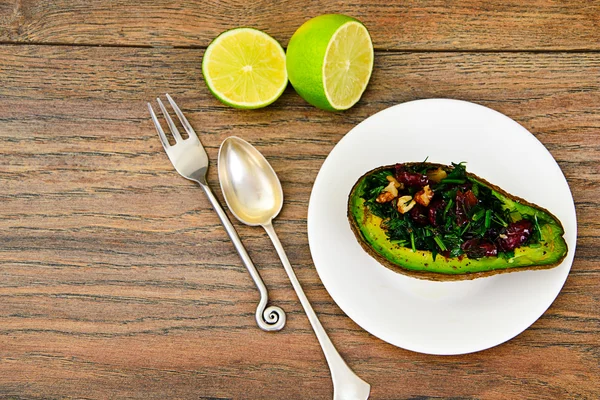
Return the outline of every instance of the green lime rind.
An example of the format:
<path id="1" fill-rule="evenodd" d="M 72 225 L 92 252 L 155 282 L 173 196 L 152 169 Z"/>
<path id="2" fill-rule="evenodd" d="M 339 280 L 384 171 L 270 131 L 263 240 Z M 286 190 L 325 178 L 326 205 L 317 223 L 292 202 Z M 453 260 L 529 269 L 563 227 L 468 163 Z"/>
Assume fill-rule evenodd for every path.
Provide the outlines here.
<path id="1" fill-rule="evenodd" d="M 330 42 L 334 39 L 335 33 L 348 23 L 357 23 L 364 27 L 362 23 L 354 18 L 339 14 L 325 14 L 312 19 L 306 22 L 297 30 L 289 41 L 286 53 L 286 60 L 288 76 L 290 82 L 298 94 L 309 103 L 319 108 L 330 111 L 343 111 L 353 106 L 360 99 L 360 95 L 356 101 L 347 107 L 341 108 L 334 107 L 329 100 L 325 91 L 324 78 L 324 61 Z M 370 68 L 372 73 L 372 64 Z"/>

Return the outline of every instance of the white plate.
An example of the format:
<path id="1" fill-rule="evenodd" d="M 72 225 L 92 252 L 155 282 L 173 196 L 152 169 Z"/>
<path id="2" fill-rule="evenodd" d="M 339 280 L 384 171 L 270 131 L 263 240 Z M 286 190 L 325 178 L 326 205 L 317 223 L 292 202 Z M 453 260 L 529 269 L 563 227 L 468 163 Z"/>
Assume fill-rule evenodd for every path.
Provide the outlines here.
<path id="1" fill-rule="evenodd" d="M 559 167 L 549 152 L 533 135 L 513 120 L 489 108 L 463 101 L 444 99 L 410 101 L 387 109 L 368 118 L 353 129 L 339 142 L 326 159 L 315 181 L 308 208 L 308 237 L 313 260 L 319 275 L 329 293 L 342 310 L 361 327 L 383 340 L 399 347 L 418 352 L 443 355 L 470 353 L 498 345 L 516 336 L 536 321 L 552 303 L 564 284 L 573 260 L 576 241 L 576 213 L 570 189 Z M 548 270 L 503 274 L 471 281 L 439 282 L 419 280 L 395 273 L 381 265 L 363 250 L 352 233 L 346 216 L 348 195 L 356 180 L 367 171 L 379 166 L 398 162 L 421 161 L 428 157 L 428 161 L 446 164 L 466 161 L 468 170 L 511 193 L 548 209 L 562 221 L 569 250 L 567 257 L 559 267 Z"/>

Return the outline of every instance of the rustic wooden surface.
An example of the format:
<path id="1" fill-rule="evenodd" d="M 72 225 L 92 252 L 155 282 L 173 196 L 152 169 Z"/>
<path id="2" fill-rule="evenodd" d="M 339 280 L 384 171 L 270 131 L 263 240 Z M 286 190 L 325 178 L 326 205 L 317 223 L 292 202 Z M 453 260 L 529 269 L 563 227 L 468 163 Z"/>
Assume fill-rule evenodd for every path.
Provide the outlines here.
<path id="1" fill-rule="evenodd" d="M 478 0 L 449 1 L 445 0 L 409 0 L 405 1 L 373 0 L 356 2 L 317 0 L 288 2 L 284 1 L 260 0 L 243 3 L 236 1 L 167 0 L 163 1 L 116 0 L 109 2 L 70 0 L 37 1 L 33 0 L 0 1 L 0 40 L 22 43 L 72 43 L 105 45 L 203 47 L 224 30 L 240 26 L 251 26 L 264 30 L 278 39 L 284 46 L 300 24 L 311 17 L 325 13 L 344 13 L 360 19 L 370 30 L 376 48 L 383 50 L 500 50 L 600 50 L 600 2 L 591 0 L 564 0 L 559 2 L 548 0 L 498 0 L 494 1 Z"/>
<path id="2" fill-rule="evenodd" d="M 600 397 L 600 54 L 599 3 L 587 1 L 462 1 L 407 1 L 397 5 L 388 1 L 283 3 L 260 0 L 244 6 L 236 2 L 143 2 L 33 1 L 0 1 L 0 390 L 0 399 L 114 398 L 291 399 L 331 399 L 332 386 L 323 355 L 271 245 L 262 230 L 234 223 L 269 287 L 272 300 L 288 311 L 288 325 L 281 333 L 267 334 L 255 327 L 253 315 L 258 295 L 211 207 L 198 188 L 176 175 L 159 144 L 144 103 L 168 91 L 175 97 L 201 135 L 214 167 L 218 144 L 232 133 L 250 140 L 267 156 L 282 180 L 287 202 L 276 224 L 281 239 L 311 302 L 341 353 L 358 374 L 372 384 L 372 399 L 596 399 Z M 391 105 L 409 100 L 434 97 L 458 98 L 489 106 L 515 119 L 542 141 L 560 164 L 571 187 L 578 212 L 578 247 L 571 273 L 558 299 L 532 327 L 506 344 L 475 354 L 447 357 L 423 355 L 392 347 L 363 331 L 340 311 L 323 287 L 312 264 L 306 235 L 306 213 L 311 187 L 324 158 L 345 133 L 363 119 Z M 308 106 L 289 88 L 275 104 L 263 110 L 244 112 L 224 107 L 210 95 L 201 78 L 200 63 L 204 48 L 219 31 L 238 25 L 251 25 L 268 31 L 284 44 L 298 25 L 310 16 L 341 10 L 366 22 L 378 50 L 372 81 L 360 103 L 348 112 L 333 114 Z M 212 167 L 209 178 L 219 197 L 216 173 Z"/>

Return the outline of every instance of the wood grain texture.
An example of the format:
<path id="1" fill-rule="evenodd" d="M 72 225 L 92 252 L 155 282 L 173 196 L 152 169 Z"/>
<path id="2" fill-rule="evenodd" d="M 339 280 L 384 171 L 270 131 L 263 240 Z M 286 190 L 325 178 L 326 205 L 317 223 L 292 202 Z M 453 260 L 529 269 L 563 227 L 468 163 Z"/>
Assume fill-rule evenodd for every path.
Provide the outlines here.
<path id="1" fill-rule="evenodd" d="M 0 398 L 23 399 L 72 398 L 331 399 L 332 387 L 323 355 L 266 235 L 261 230 L 234 223 L 268 286 L 273 302 L 288 311 L 288 325 L 281 333 L 269 334 L 258 330 L 252 317 L 259 296 L 202 191 L 176 174 L 163 151 L 147 113 L 145 102 L 168 91 L 179 103 L 206 145 L 213 167 L 219 143 L 232 133 L 251 141 L 268 158 L 281 178 L 287 202 L 275 226 L 311 302 L 341 353 L 359 375 L 372 384 L 372 399 L 560 399 L 595 399 L 599 397 L 600 331 L 600 225 L 597 216 L 600 211 L 600 54 L 472 53 L 378 53 L 372 81 L 361 102 L 348 112 L 333 114 L 308 106 L 289 88 L 273 106 L 252 112 L 229 109 L 213 99 L 200 78 L 201 49 L 104 48 L 54 46 L 0 45 L 0 346 Z M 324 289 L 311 262 L 306 233 L 306 215 L 311 186 L 326 155 L 348 130 L 371 114 L 398 102 L 431 97 L 459 98 L 487 105 L 512 117 L 537 136 L 558 161 L 572 188 L 578 214 L 578 246 L 575 261 L 563 291 L 542 318 L 518 337 L 496 348 L 466 356 L 438 357 L 409 352 L 384 343 L 362 330 L 340 311 Z M 208 179 L 220 198 L 215 168 Z"/>
<path id="2" fill-rule="evenodd" d="M 75 0 L 42 1 L 38 0 L 0 0 L 0 40 L 7 42 L 34 43 L 72 43 L 109 45 L 206 47 L 221 31 L 241 26 L 251 26 L 268 32 L 285 46 L 293 33 L 305 20 L 324 13 L 344 13 L 360 19 L 369 28 L 377 49 L 408 50 L 418 49 L 433 50 L 535 50 L 600 50 L 600 2 L 585 0 L 535 0 L 531 1 L 513 0 L 468 0 L 462 1 L 428 0 L 351 2 L 315 0 L 299 2 L 260 0 L 244 3 L 233 1 L 166 0 L 162 2 L 122 0 L 106 2 Z"/>

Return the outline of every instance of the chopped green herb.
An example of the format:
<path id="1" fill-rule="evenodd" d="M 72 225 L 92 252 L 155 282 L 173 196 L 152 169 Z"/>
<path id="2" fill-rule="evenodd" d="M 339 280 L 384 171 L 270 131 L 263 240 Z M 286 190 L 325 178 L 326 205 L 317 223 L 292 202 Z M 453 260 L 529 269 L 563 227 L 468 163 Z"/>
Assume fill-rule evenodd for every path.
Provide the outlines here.
<path id="1" fill-rule="evenodd" d="M 507 227 L 508 225 L 508 223 L 503 220 L 497 212 L 494 212 L 494 214 L 493 219 L 497 222 L 503 227 Z"/>
<path id="2" fill-rule="evenodd" d="M 504 258 L 508 260 L 509 259 L 514 258 L 515 254 L 515 252 L 514 251 L 510 251 L 508 252 L 500 252 L 499 251 L 498 256 Z"/>
<path id="3" fill-rule="evenodd" d="M 474 221 L 477 221 L 484 217 L 484 216 L 486 212 L 487 211 L 480 207 L 473 215 L 471 219 Z"/>
<path id="4" fill-rule="evenodd" d="M 442 180 L 441 183 L 446 184 L 451 184 L 449 183 L 458 184 L 462 184 L 466 183 L 466 179 L 454 179 L 446 178 Z"/>
<path id="5" fill-rule="evenodd" d="M 453 205 L 454 204 L 454 200 L 452 199 L 450 199 L 446 206 L 444 210 L 443 217 L 445 220 L 447 216 L 447 214 L 449 210 Z"/>
<path id="6" fill-rule="evenodd" d="M 435 241 L 442 251 L 446 251 L 447 249 L 447 248 L 442 240 L 439 236 L 434 236 L 434 239 Z"/>
<path id="7" fill-rule="evenodd" d="M 464 236 L 467 231 L 468 231 L 471 226 L 471 222 L 468 222 L 464 227 L 461 232 L 460 236 Z"/>
<path id="8" fill-rule="evenodd" d="M 538 219 L 537 214 L 534 214 L 534 231 L 532 237 L 532 241 L 537 242 L 539 242 L 541 239 L 541 227 L 540 227 Z"/>
<path id="9" fill-rule="evenodd" d="M 490 228 L 491 220 L 492 210 L 489 209 L 485 211 L 485 218 L 484 225 L 486 230 Z"/>

